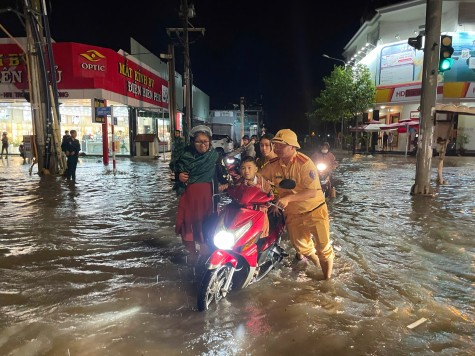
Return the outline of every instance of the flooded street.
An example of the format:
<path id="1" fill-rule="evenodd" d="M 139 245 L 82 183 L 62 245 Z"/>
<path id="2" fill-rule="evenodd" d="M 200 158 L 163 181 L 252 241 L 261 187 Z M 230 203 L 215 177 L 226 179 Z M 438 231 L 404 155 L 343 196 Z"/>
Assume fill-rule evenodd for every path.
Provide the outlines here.
<path id="1" fill-rule="evenodd" d="M 444 176 L 450 183 L 435 189 L 435 198 L 411 197 L 409 193 L 415 174 L 415 158 L 400 156 L 348 156 L 339 157 L 340 165 L 334 176 L 338 197 L 329 202 L 331 233 L 336 252 L 333 280 L 322 281 L 321 269 L 302 262 L 280 267 L 259 283 L 241 291 L 235 291 L 208 312 L 196 312 L 196 272 L 180 262 L 184 253 L 180 238 L 175 236 L 174 226 L 177 203 L 168 174 L 168 162 L 119 159 L 116 177 L 95 158 L 79 159 L 76 185 L 58 177 L 29 176 L 27 167 L 18 156 L 0 162 L 0 355 L 288 355 L 292 354 L 323 355 L 392 355 L 415 354 L 472 355 L 475 332 L 474 297 L 475 157 L 447 157 Z M 422 318 L 428 319 L 412 330 L 406 327 Z M 295 253 L 285 236 L 284 246 L 292 257 Z"/>

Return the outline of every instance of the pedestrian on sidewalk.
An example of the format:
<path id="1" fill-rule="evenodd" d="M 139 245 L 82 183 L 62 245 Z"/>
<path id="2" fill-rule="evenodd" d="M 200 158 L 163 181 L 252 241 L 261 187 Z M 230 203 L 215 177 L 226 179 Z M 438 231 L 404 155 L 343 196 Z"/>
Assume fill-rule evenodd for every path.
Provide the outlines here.
<path id="1" fill-rule="evenodd" d="M 391 131 L 388 136 L 388 142 L 389 150 L 392 151 L 393 147 L 394 134 Z"/>
<path id="2" fill-rule="evenodd" d="M 71 141 L 71 137 L 69 132 L 67 129 L 65 132 L 65 135 L 63 135 L 61 146 L 62 151 L 65 152 L 66 152 L 67 149 L 70 141 Z"/>
<path id="3" fill-rule="evenodd" d="M 26 150 L 24 144 L 25 143 L 23 143 L 19 145 L 19 149 L 20 155 L 23 159 L 23 164 L 27 163 L 26 162 Z"/>
<path id="4" fill-rule="evenodd" d="M 3 153 L 5 149 L 6 152 L 6 158 L 8 158 L 8 144 L 9 146 L 7 132 L 3 132 L 1 142 L 2 140 L 2 149 L 0 157 L 1 160 L 3 157 Z"/>
<path id="5" fill-rule="evenodd" d="M 76 139 L 77 135 L 76 130 L 71 130 L 70 135 L 70 140 L 67 145 L 66 153 L 67 159 L 67 167 L 66 176 L 68 180 L 72 178 L 74 182 L 76 178 L 76 170 L 78 159 L 80 149 L 80 145 L 79 140 Z"/>
<path id="6" fill-rule="evenodd" d="M 387 132 L 384 132 L 383 137 L 383 150 L 384 152 L 387 148 L 388 140 L 388 136 Z"/>

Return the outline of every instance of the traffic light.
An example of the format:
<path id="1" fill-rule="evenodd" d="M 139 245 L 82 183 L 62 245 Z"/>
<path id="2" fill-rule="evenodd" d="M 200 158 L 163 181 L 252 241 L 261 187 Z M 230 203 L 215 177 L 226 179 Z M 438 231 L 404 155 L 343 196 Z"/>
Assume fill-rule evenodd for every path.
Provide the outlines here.
<path id="1" fill-rule="evenodd" d="M 442 35 L 441 34 L 440 47 L 439 68 L 439 72 L 443 72 L 450 69 L 453 65 L 454 61 L 451 57 L 454 51 L 454 49 L 452 46 L 452 36 Z"/>

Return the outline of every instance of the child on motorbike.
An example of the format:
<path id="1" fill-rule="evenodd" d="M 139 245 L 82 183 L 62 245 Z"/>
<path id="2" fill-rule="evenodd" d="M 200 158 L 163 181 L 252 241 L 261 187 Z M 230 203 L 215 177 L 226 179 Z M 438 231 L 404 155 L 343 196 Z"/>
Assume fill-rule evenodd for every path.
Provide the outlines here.
<path id="1" fill-rule="evenodd" d="M 267 194 L 273 190 L 269 182 L 262 177 L 258 172 L 258 167 L 254 158 L 249 156 L 245 157 L 240 166 L 241 177 L 236 183 L 237 185 L 242 184 L 258 188 Z M 264 206 L 260 206 L 259 209 L 260 211 L 264 212 L 264 225 L 262 231 L 261 238 L 268 236 L 269 230 L 269 220 L 267 214 L 268 207 Z"/>

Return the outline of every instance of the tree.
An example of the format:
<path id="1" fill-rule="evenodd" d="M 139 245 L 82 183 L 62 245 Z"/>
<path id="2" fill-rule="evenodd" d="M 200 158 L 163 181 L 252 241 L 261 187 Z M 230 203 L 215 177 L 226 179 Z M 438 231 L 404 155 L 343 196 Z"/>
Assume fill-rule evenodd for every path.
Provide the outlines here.
<path id="1" fill-rule="evenodd" d="M 326 122 L 332 122 L 336 134 L 336 123 L 341 121 L 341 130 L 343 135 L 343 130 L 344 122 L 353 119 L 353 124 L 356 126 L 358 122 L 358 116 L 365 112 L 374 105 L 375 86 L 368 68 L 362 64 L 352 67 L 335 66 L 330 76 L 324 77 L 323 80 L 325 87 L 320 93 L 318 97 L 313 100 L 314 110 L 306 115 L 320 125 Z"/>

